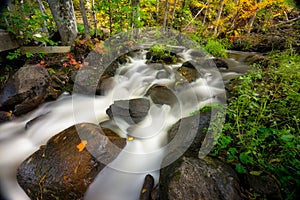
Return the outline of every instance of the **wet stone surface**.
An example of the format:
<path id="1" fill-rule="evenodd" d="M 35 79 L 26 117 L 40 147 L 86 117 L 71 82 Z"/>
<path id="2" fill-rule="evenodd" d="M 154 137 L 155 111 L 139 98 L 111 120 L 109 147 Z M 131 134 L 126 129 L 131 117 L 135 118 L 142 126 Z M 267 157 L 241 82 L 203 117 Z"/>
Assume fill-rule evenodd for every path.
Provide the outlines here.
<path id="1" fill-rule="evenodd" d="M 23 162 L 19 167 L 17 173 L 17 181 L 31 199 L 63 199 L 67 200 L 82 199 L 85 192 L 96 176 L 106 165 L 102 163 L 108 163 L 112 161 L 126 144 L 126 140 L 117 136 L 117 135 L 108 129 L 103 129 L 99 126 L 87 123 L 82 123 L 64 130 L 50 139 L 45 146 L 41 146 L 39 150 L 34 153 Z"/>
<path id="2" fill-rule="evenodd" d="M 0 95 L 0 109 L 6 111 L 12 110 L 14 114 L 19 115 L 23 114 L 32 110 L 42 103 L 46 95 L 47 88 L 49 85 L 49 74 L 47 70 L 43 67 L 34 65 L 25 65 L 16 72 L 8 81 L 1 90 Z"/>

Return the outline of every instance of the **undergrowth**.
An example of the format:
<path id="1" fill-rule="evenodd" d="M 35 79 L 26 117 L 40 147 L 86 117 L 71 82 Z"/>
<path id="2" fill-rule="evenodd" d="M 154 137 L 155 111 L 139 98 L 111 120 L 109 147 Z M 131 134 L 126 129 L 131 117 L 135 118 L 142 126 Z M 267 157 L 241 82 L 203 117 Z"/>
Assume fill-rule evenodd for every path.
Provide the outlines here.
<path id="1" fill-rule="evenodd" d="M 241 174 L 246 173 L 258 176 L 264 174 L 274 175 L 280 182 L 283 194 L 285 199 L 295 199 L 299 198 L 300 178 L 300 137 L 299 133 L 300 117 L 300 55 L 288 50 L 287 52 L 273 52 L 268 55 L 268 58 L 273 60 L 276 65 L 263 68 L 257 64 L 253 66 L 254 70 L 238 78 L 230 83 L 231 95 L 227 109 L 226 122 L 222 134 L 214 148 L 212 155 L 220 158 L 235 167 L 236 171 Z"/>

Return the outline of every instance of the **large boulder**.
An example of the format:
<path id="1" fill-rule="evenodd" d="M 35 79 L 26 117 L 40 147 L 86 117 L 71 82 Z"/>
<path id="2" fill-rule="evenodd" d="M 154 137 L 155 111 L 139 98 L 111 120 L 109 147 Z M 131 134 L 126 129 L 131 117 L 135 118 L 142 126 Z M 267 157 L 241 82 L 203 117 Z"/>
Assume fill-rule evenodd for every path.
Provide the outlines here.
<path id="1" fill-rule="evenodd" d="M 206 137 L 206 133 L 210 123 L 211 117 L 211 110 L 206 110 L 208 111 L 203 111 L 194 115 L 181 119 L 178 121 L 169 129 L 168 134 L 168 140 L 170 141 L 174 140 L 187 141 L 192 141 L 184 155 L 194 156 L 192 157 L 198 157 L 198 154 L 205 137 Z M 187 130 L 190 130 L 190 132 L 195 132 L 195 134 L 191 133 L 187 133 Z M 174 151 L 177 152 L 178 149 Z M 183 145 L 185 145 L 184 142 Z"/>
<path id="2" fill-rule="evenodd" d="M 20 115 L 30 111 L 37 107 L 44 99 L 46 95 L 47 88 L 49 85 L 49 74 L 47 70 L 43 67 L 34 65 L 25 65 L 16 72 L 8 81 L 4 86 L 1 91 L 0 96 L 0 106 L 2 109 L 7 111 L 12 110 L 15 115 Z"/>
<path id="3" fill-rule="evenodd" d="M 234 171 L 227 165 L 215 159 L 208 157 L 201 159 L 183 156 L 177 161 L 165 168 L 161 169 L 160 182 L 160 200 L 215 200 L 219 199 L 226 200 L 240 200 L 241 198 L 238 178 Z"/>
<path id="4" fill-rule="evenodd" d="M 83 123 L 71 127 L 54 136 L 43 146 L 37 151 L 25 160 L 19 167 L 17 173 L 17 181 L 31 199 L 62 199 L 66 200 L 83 199 L 84 194 L 89 186 L 100 171 L 104 168 L 106 164 L 112 161 L 126 144 L 126 140 L 119 137 L 110 130 L 104 129 L 97 125 L 88 123 Z"/>

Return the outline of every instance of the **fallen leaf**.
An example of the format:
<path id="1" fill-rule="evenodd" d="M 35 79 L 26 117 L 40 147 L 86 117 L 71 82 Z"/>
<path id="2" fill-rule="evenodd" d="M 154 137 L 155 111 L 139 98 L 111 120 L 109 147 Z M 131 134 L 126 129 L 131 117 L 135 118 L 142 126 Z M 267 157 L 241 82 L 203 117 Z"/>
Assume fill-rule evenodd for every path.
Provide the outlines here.
<path id="1" fill-rule="evenodd" d="M 143 188 L 141 192 L 143 193 L 147 192 L 147 189 Z"/>
<path id="2" fill-rule="evenodd" d="M 83 151 L 87 143 L 87 141 L 86 140 L 82 140 L 81 143 L 80 143 L 76 146 L 79 151 L 79 152 Z"/>
<path id="3" fill-rule="evenodd" d="M 130 141 L 135 140 L 133 139 L 135 138 L 131 137 L 126 138 Z"/>

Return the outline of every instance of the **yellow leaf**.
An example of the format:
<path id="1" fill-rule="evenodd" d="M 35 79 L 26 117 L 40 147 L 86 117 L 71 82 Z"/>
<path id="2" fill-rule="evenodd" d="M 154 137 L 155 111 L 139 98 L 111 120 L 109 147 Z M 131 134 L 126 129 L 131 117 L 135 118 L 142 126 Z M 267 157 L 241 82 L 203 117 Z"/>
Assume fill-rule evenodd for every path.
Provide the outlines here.
<path id="1" fill-rule="evenodd" d="M 131 137 L 126 138 L 130 141 L 135 140 L 133 139 L 135 138 Z"/>
<path id="2" fill-rule="evenodd" d="M 141 192 L 144 193 L 148 190 L 144 188 L 143 188 Z"/>
<path id="3" fill-rule="evenodd" d="M 79 152 L 83 151 L 87 143 L 87 141 L 86 140 L 82 140 L 81 143 L 80 143 L 76 146 L 79 151 Z"/>

